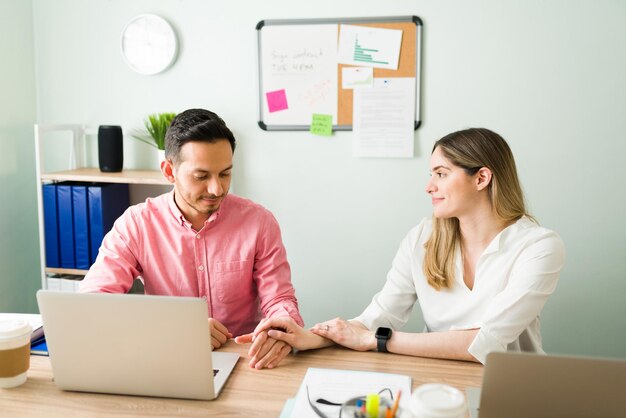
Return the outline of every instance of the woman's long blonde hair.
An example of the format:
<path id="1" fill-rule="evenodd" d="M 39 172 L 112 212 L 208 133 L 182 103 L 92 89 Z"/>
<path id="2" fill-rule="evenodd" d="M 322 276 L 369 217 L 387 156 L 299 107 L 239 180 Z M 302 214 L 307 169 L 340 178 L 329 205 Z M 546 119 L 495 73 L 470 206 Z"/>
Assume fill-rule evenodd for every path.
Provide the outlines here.
<path id="1" fill-rule="evenodd" d="M 496 133 L 484 128 L 471 128 L 446 135 L 435 143 L 432 151 L 438 148 L 451 163 L 464 169 L 468 175 L 474 175 L 482 167 L 488 167 L 492 173 L 492 178 L 487 190 L 492 207 L 496 215 L 504 221 L 515 221 L 524 216 L 532 218 L 526 211 L 523 193 L 520 184 L 513 155 L 506 141 Z M 433 227 L 431 235 L 425 245 L 424 272 L 429 284 L 437 290 L 451 288 L 454 278 L 456 248 L 461 238 L 458 218 L 439 219 L 433 216 Z"/>

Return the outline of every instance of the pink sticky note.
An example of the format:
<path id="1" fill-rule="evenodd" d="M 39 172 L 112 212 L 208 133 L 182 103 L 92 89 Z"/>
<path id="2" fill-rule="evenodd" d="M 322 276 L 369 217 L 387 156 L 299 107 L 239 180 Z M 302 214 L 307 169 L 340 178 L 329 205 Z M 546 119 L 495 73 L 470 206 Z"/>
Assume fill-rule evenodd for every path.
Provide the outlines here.
<path id="1" fill-rule="evenodd" d="M 286 94 L 284 89 L 266 93 L 266 96 L 268 104 L 269 111 L 270 113 L 282 110 L 288 109 Z"/>

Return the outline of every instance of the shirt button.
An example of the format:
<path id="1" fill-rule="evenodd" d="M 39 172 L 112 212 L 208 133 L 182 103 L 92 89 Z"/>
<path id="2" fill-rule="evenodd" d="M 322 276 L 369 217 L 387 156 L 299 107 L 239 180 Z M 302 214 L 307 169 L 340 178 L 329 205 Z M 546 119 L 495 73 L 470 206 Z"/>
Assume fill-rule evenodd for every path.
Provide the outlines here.
<path id="1" fill-rule="evenodd" d="M 205 302 L 207 300 L 207 296 L 202 296 L 202 298 Z"/>
<path id="2" fill-rule="evenodd" d="M 197 234 L 196 237 L 196 239 L 201 239 L 201 238 L 200 234 Z"/>
<path id="3" fill-rule="evenodd" d="M 197 268 L 201 271 L 204 271 L 204 266 L 201 265 Z"/>

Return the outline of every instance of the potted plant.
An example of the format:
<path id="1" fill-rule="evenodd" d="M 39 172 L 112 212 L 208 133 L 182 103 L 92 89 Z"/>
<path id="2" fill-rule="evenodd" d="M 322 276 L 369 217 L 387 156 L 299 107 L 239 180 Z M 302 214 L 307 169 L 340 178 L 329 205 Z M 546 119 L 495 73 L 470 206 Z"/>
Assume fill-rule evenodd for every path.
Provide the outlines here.
<path id="1" fill-rule="evenodd" d="M 161 159 L 164 159 L 165 141 L 166 132 L 175 116 L 176 116 L 176 113 L 160 113 L 156 114 L 150 114 L 144 122 L 145 130 L 135 130 L 132 136 L 137 139 L 145 143 L 158 149 Z"/>

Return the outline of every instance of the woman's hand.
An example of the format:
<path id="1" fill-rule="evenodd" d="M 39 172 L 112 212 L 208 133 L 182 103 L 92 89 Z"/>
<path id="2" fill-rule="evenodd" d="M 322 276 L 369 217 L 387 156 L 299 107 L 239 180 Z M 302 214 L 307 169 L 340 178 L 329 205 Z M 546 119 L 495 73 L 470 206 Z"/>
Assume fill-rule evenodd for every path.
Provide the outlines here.
<path id="1" fill-rule="evenodd" d="M 290 317 L 275 317 L 265 319 L 261 321 L 252 334 L 252 340 L 254 341 L 249 354 L 252 358 L 256 353 L 255 347 L 257 337 L 266 331 L 268 337 L 281 341 L 298 350 L 306 350 L 326 347 L 332 345 L 332 342 L 305 329 L 300 326 Z"/>
<path id="2" fill-rule="evenodd" d="M 331 340 L 340 345 L 359 351 L 367 351 L 375 349 L 377 345 L 374 331 L 368 330 L 362 323 L 355 321 L 352 322 L 339 318 L 334 319 L 317 324 L 309 331 L 319 336 Z"/>

